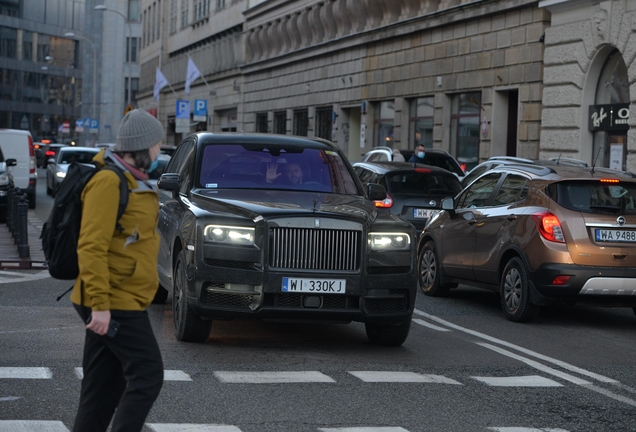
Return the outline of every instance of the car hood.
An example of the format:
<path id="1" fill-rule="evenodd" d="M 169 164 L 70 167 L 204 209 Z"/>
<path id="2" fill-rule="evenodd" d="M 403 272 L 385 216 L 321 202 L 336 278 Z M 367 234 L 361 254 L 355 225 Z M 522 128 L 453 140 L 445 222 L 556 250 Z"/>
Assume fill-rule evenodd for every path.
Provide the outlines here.
<path id="1" fill-rule="evenodd" d="M 202 209 L 212 212 L 222 212 L 253 219 L 259 216 L 266 218 L 281 216 L 295 216 L 306 214 L 346 218 L 355 220 L 360 223 L 373 222 L 379 214 L 372 202 L 362 196 L 330 194 L 317 192 L 308 192 L 273 190 L 220 190 L 198 189 L 192 195 L 192 204 Z"/>

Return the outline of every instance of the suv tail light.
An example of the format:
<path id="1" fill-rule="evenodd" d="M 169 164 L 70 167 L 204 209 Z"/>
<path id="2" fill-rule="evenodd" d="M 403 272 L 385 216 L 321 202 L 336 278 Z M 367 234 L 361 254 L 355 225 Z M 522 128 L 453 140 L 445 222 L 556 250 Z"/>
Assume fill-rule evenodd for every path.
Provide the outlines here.
<path id="1" fill-rule="evenodd" d="M 374 203 L 375 207 L 382 208 L 391 208 L 394 202 L 392 198 L 387 194 L 386 198 L 383 200 L 378 200 L 374 201 Z"/>
<path id="2" fill-rule="evenodd" d="M 34 175 L 36 170 L 35 155 L 34 145 L 33 140 L 31 136 L 28 137 L 29 151 L 29 173 Z"/>
<path id="3" fill-rule="evenodd" d="M 531 217 L 536 224 L 542 237 L 550 241 L 562 243 L 565 243 L 565 240 L 559 219 L 554 214 L 547 212 L 542 212 L 538 213 L 534 213 Z"/>

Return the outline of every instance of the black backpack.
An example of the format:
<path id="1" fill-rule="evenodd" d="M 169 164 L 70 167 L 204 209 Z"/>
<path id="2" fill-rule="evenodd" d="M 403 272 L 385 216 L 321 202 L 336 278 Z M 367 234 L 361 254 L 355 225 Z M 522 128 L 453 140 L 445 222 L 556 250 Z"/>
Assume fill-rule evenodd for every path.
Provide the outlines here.
<path id="1" fill-rule="evenodd" d="M 43 226 L 40 237 L 49 272 L 53 278 L 65 280 L 76 279 L 79 273 L 77 249 L 80 231 L 82 211 L 81 194 L 85 186 L 92 177 L 100 168 L 94 165 L 86 165 L 78 163 L 72 163 L 68 168 L 66 176 L 57 189 L 52 209 L 47 221 Z M 108 169 L 117 173 L 120 178 L 120 198 L 117 217 L 117 229 L 123 231 L 119 221 L 127 206 L 129 192 L 126 179 L 121 169 L 108 163 L 103 169 Z"/>

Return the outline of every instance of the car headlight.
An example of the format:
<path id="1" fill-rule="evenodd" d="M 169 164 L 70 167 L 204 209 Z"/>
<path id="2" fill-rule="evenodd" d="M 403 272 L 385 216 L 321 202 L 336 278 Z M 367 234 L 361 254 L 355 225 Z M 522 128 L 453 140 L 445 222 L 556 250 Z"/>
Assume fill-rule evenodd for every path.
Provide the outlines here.
<path id="1" fill-rule="evenodd" d="M 368 238 L 368 243 L 370 250 L 377 251 L 410 250 L 410 236 L 406 233 L 369 233 Z"/>
<path id="2" fill-rule="evenodd" d="M 60 178 L 64 178 L 66 176 L 66 172 L 62 172 L 58 171 L 57 173 L 56 171 L 56 176 Z"/>
<path id="3" fill-rule="evenodd" d="M 205 241 L 209 242 L 239 245 L 254 245 L 254 228 L 229 226 L 217 225 L 207 225 L 204 230 L 204 235 Z"/>

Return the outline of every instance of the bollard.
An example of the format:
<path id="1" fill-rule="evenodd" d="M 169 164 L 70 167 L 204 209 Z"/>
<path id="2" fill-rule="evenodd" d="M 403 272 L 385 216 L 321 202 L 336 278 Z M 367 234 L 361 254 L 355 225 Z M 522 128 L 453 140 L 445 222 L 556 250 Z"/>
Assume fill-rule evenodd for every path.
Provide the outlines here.
<path id="1" fill-rule="evenodd" d="M 6 225 L 8 230 L 11 231 L 12 215 L 12 208 L 13 188 L 9 188 L 7 192 L 7 200 L 6 221 Z"/>
<path id="2" fill-rule="evenodd" d="M 18 216 L 17 218 L 18 244 L 18 249 L 19 257 L 24 258 L 30 256 L 28 241 L 28 203 L 27 194 L 20 195 L 17 212 Z"/>
<path id="3" fill-rule="evenodd" d="M 13 191 L 12 206 L 12 217 L 11 232 L 14 239 L 14 243 L 17 243 L 17 236 L 18 214 L 18 204 L 20 199 L 21 193 L 20 189 L 16 186 Z"/>

